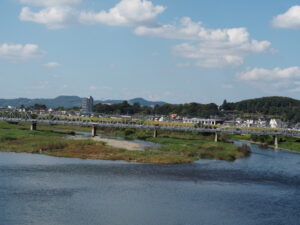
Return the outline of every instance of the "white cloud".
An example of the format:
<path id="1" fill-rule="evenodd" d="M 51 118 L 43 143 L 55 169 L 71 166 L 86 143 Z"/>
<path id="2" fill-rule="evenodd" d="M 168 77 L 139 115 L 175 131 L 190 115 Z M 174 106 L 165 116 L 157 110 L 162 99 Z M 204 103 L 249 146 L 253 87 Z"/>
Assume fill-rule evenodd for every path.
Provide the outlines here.
<path id="1" fill-rule="evenodd" d="M 21 11 L 20 16 L 19 16 L 21 21 L 26 21 L 33 22 L 46 25 L 49 29 L 60 29 L 72 24 L 77 23 L 78 12 L 74 9 L 72 7 L 66 6 L 59 6 L 55 7 L 48 7 L 41 10 L 37 12 L 32 11 L 29 7 L 24 7 Z"/>
<path id="2" fill-rule="evenodd" d="M 15 60 L 20 60 L 18 59 L 24 60 L 32 58 L 40 57 L 44 55 L 45 53 L 44 51 L 40 49 L 38 45 L 32 44 L 27 44 L 23 45 L 19 44 L 13 44 L 5 43 L 0 45 L 0 57 Z"/>
<path id="3" fill-rule="evenodd" d="M 229 65 L 233 66 L 237 66 L 243 64 L 245 58 L 241 54 L 234 49 L 218 48 L 211 48 L 207 47 L 204 43 L 196 44 L 184 43 L 173 47 L 173 51 L 175 55 L 185 58 L 192 59 L 196 60 L 196 62 L 191 64 L 196 66 L 209 68 L 229 66 Z"/>
<path id="4" fill-rule="evenodd" d="M 73 5 L 77 5 L 81 3 L 81 0 L 21 0 L 19 1 L 23 4 L 39 6 L 49 7 L 54 6 L 58 6 Z"/>
<path id="5" fill-rule="evenodd" d="M 296 92 L 300 91 L 300 67 L 291 67 L 283 69 L 277 68 L 272 69 L 258 68 L 248 69 L 247 71 L 237 74 L 237 77 L 242 80 L 253 86 L 262 90 L 266 92 L 273 93 L 277 91 L 279 94 L 285 91 L 290 92 Z"/>
<path id="6" fill-rule="evenodd" d="M 270 47 L 271 43 L 268 41 L 258 41 L 251 38 L 246 28 L 214 29 L 207 28 L 200 22 L 194 22 L 191 18 L 187 17 L 182 18 L 178 24 L 170 24 L 160 25 L 157 21 L 157 16 L 165 11 L 165 7 L 160 5 L 155 5 L 149 0 L 122 0 L 112 8 L 106 11 L 95 12 L 91 11 L 84 11 L 72 6 L 70 6 L 78 1 L 72 0 L 53 0 L 43 4 L 44 8 L 34 13 L 28 6 L 23 8 L 20 15 L 20 19 L 24 21 L 29 21 L 46 25 L 49 29 L 56 29 L 63 28 L 69 25 L 76 24 L 86 25 L 89 24 L 103 24 L 113 26 L 129 26 L 134 27 L 135 34 L 140 35 L 181 40 L 186 42 L 172 47 L 174 55 L 191 60 L 190 65 L 210 68 L 230 66 L 237 66 L 243 64 L 245 57 L 251 54 L 257 54 L 266 52 Z M 36 0 L 21 0 L 35 4 L 39 1 Z"/>
<path id="7" fill-rule="evenodd" d="M 135 33 L 138 35 L 145 35 L 150 36 L 161 37 L 170 39 L 174 39 L 194 41 L 206 41 L 213 45 L 217 47 L 219 45 L 230 47 L 232 46 L 241 45 L 242 48 L 247 49 L 251 48 L 252 50 L 257 52 L 264 51 L 266 46 L 265 45 L 269 42 L 259 42 L 255 40 L 250 40 L 249 36 L 250 36 L 246 28 L 215 29 L 210 29 L 203 26 L 202 22 L 194 22 L 190 17 L 185 17 L 180 20 L 179 24 L 171 25 L 162 25 L 154 27 L 140 26 L 135 29 Z"/>
<path id="8" fill-rule="evenodd" d="M 62 65 L 56 62 L 49 62 L 43 65 L 50 68 L 58 67 Z"/>
<path id="9" fill-rule="evenodd" d="M 269 41 L 259 41 L 251 39 L 250 40 L 248 30 L 244 28 L 218 29 L 209 29 L 203 26 L 202 22 L 193 22 L 190 18 L 186 17 L 180 20 L 179 25 L 162 25 L 155 27 L 140 26 L 135 29 L 135 33 L 138 35 L 143 35 L 167 38 L 170 39 L 176 39 L 190 41 L 173 47 L 174 54 L 184 58 L 194 59 L 197 62 L 192 64 L 203 67 L 212 67 L 235 66 L 243 64 L 245 57 L 250 54 L 257 53 L 262 53 L 268 50 L 271 44 Z"/>
<path id="10" fill-rule="evenodd" d="M 157 24 L 156 17 L 166 9 L 163 6 L 155 5 L 150 1 L 146 0 L 122 0 L 114 7 L 106 11 L 102 11 L 98 12 L 82 10 L 75 6 L 80 4 L 79 0 L 51 0 L 46 1 L 30 0 L 21 0 L 21 3 L 25 3 L 39 6 L 43 8 L 34 12 L 30 7 L 23 7 L 19 16 L 20 20 L 24 21 L 33 22 L 46 25 L 50 29 L 60 29 L 75 24 L 80 24 L 84 25 L 91 24 L 96 24 L 98 23 L 113 26 L 132 26 L 143 25 L 152 26 Z"/>
<path id="11" fill-rule="evenodd" d="M 277 16 L 273 18 L 272 24 L 273 26 L 278 28 L 295 29 L 300 29 L 300 6 L 297 5 L 292 7 L 289 10 L 284 13 Z"/>
<path id="12" fill-rule="evenodd" d="M 284 69 L 278 68 L 270 69 L 272 70 L 261 68 L 257 68 L 251 69 L 245 72 L 238 74 L 238 77 L 243 80 L 248 81 L 276 81 L 280 80 L 296 78 L 300 78 L 300 67 L 290 67 Z"/>
<path id="13" fill-rule="evenodd" d="M 84 24 L 91 24 L 98 23 L 110 25 L 115 26 L 134 26 L 143 24 L 146 25 L 151 25 L 156 24 L 156 17 L 166 9 L 162 6 L 158 5 L 154 5 L 151 1 L 145 0 L 121 0 L 116 6 L 108 11 L 101 11 L 97 13 L 93 12 L 84 12 L 86 11 L 81 12 L 79 21 Z"/>
<path id="14" fill-rule="evenodd" d="M 166 24 L 168 25 L 161 25 L 156 27 L 152 27 L 140 26 L 136 28 L 135 33 L 139 35 L 144 35 L 162 37 L 172 39 L 188 40 L 217 41 L 227 41 L 235 43 L 238 42 L 243 42 L 248 40 L 249 35 L 244 28 L 220 29 L 211 29 L 205 28 L 201 22 L 196 22 L 192 21 L 190 17 L 185 17 L 180 20 L 179 24 L 172 25 Z"/>

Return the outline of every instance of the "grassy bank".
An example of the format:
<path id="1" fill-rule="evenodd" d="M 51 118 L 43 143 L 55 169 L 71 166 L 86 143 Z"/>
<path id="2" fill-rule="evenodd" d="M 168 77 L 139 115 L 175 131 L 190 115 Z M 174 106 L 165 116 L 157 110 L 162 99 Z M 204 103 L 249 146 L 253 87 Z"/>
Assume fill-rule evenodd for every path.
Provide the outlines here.
<path id="1" fill-rule="evenodd" d="M 242 147 L 238 147 L 232 144 L 233 143 L 228 143 L 226 138 L 223 134 L 219 136 L 220 142 L 216 143 L 214 141 L 214 135 L 209 134 L 205 134 L 197 132 L 190 132 L 188 133 L 184 132 L 158 131 L 158 137 L 154 138 L 153 135 L 153 131 L 146 130 L 124 129 L 113 129 L 108 128 L 98 131 L 107 135 L 118 136 L 130 139 L 138 139 L 153 142 L 161 145 L 156 148 L 161 152 L 170 155 L 176 155 L 184 158 L 191 162 L 200 159 L 214 159 L 232 161 L 238 158 L 246 157 L 250 154 L 249 150 L 246 146 Z"/>
<path id="2" fill-rule="evenodd" d="M 258 136 L 259 135 L 231 135 L 230 137 L 231 139 L 242 140 L 252 141 L 260 144 L 266 146 L 274 147 L 274 137 L 270 136 L 266 136 L 262 135 Z M 300 152 L 300 138 L 288 137 L 279 137 L 278 140 L 279 148 L 282 149 L 298 152 Z"/>
<path id="3" fill-rule="evenodd" d="M 237 147 L 230 143 L 221 142 L 217 143 L 212 142 L 213 137 L 209 135 L 200 135 L 196 133 L 159 132 L 159 138 L 152 138 L 153 133 L 150 131 L 131 130 L 126 129 L 122 130 L 102 130 L 102 133 L 136 139 L 141 139 L 154 142 L 160 144 L 156 149 L 151 149 L 143 151 L 132 151 L 114 148 L 102 142 L 97 142 L 89 140 L 69 140 L 64 138 L 72 134 L 72 129 L 79 130 L 75 127 L 38 125 L 38 131 L 29 131 L 29 124 L 9 124 L 0 122 L 0 151 L 7 152 L 41 153 L 53 156 L 89 159 L 121 160 L 133 162 L 152 163 L 166 164 L 185 163 L 192 162 L 201 158 L 210 159 L 216 159 L 232 161 L 238 158 L 247 156 L 249 153 L 248 147 Z M 91 129 L 82 128 L 81 131 L 88 131 Z"/>

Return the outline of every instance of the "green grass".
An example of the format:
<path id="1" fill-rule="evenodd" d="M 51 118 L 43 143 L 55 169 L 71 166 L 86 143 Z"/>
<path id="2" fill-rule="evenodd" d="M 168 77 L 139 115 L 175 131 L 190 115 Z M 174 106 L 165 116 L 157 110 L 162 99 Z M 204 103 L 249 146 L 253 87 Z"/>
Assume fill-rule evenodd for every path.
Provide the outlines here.
<path id="1" fill-rule="evenodd" d="M 179 153 L 190 157 L 194 157 L 196 159 L 202 158 L 203 159 L 215 159 L 231 161 L 236 160 L 234 159 L 247 156 L 250 152 L 242 153 L 239 148 L 230 143 L 220 142 L 216 143 L 212 141 L 202 140 L 188 140 L 172 138 L 168 138 L 164 137 L 165 138 L 152 138 L 149 140 L 163 145 L 158 148 L 162 151 L 166 152 Z"/>
<path id="2" fill-rule="evenodd" d="M 286 138 L 280 138 L 279 141 L 280 141 L 279 143 L 279 147 L 283 149 L 291 150 L 293 151 L 300 152 L 300 138 L 293 138 L 290 137 Z"/>
<path id="3" fill-rule="evenodd" d="M 280 148 L 294 151 L 299 152 L 300 152 L 300 143 L 298 142 L 287 142 L 285 143 L 280 143 L 279 146 Z"/>
<path id="4" fill-rule="evenodd" d="M 23 123 L 17 124 L 11 124 L 0 122 L 0 150 L 3 151 L 28 152 L 33 153 L 38 151 L 46 146 L 51 146 L 55 149 L 55 146 L 62 146 L 63 141 L 62 137 L 65 137 L 71 132 L 66 130 L 59 130 L 50 128 L 50 129 L 44 126 L 40 126 L 38 131 L 29 131 L 29 124 Z"/>
<path id="5" fill-rule="evenodd" d="M 153 136 L 154 131 L 152 130 L 139 130 L 131 128 L 122 129 L 108 128 L 103 128 L 98 131 L 99 132 L 107 135 L 118 136 L 123 137 L 131 139 L 150 140 Z M 158 133 L 159 137 L 164 137 L 180 139 L 185 140 L 213 140 L 214 138 L 215 137 L 210 134 L 205 134 L 198 132 L 185 132 L 173 131 L 175 132 L 170 131 L 158 130 Z"/>
<path id="6" fill-rule="evenodd" d="M 231 139 L 240 140 L 252 141 L 255 142 L 260 143 L 263 145 L 274 147 L 274 137 L 270 136 L 266 136 L 250 135 L 231 135 L 230 137 Z M 279 143 L 279 148 L 293 151 L 300 152 L 300 138 L 290 137 L 279 137 L 278 141 Z"/>
<path id="7" fill-rule="evenodd" d="M 159 137 L 155 138 L 153 136 L 153 131 L 146 130 L 124 129 L 103 129 L 99 131 L 107 135 L 112 135 L 119 136 L 131 139 L 140 139 L 153 142 L 162 145 L 156 148 L 160 151 L 166 154 L 187 157 L 192 161 L 200 159 L 216 159 L 232 161 L 238 158 L 245 157 L 249 155 L 249 150 L 241 149 L 231 143 L 225 142 L 228 140 L 226 135 L 221 135 L 220 138 L 223 142 L 222 141 L 217 143 L 214 142 L 214 135 L 208 134 L 204 134 L 196 132 L 192 132 L 188 133 L 182 132 L 158 131 Z"/>
<path id="8" fill-rule="evenodd" d="M 228 135 L 228 138 L 232 140 L 242 140 L 251 141 L 251 135 L 246 134 L 248 135 L 233 135 L 235 134 L 230 135 L 232 134 Z"/>
<path id="9" fill-rule="evenodd" d="M 38 131 L 29 131 L 30 127 L 29 124 L 24 123 L 18 124 L 11 124 L 0 122 L 0 140 L 3 141 L 10 139 L 10 140 L 23 138 L 28 137 L 42 136 L 47 137 L 55 137 L 64 136 L 70 133 L 70 131 L 64 130 L 52 129 L 47 128 L 44 126 L 40 126 Z"/>
<path id="10" fill-rule="evenodd" d="M 151 131 L 125 129 L 121 130 L 101 130 L 107 134 L 142 139 L 160 144 L 156 149 L 151 149 L 143 151 L 130 151 L 123 149 L 117 149 L 106 145 L 105 143 L 88 140 L 72 140 L 64 139 L 71 133 L 72 129 L 77 130 L 77 127 L 62 126 L 49 126 L 38 124 L 38 131 L 29 131 L 29 124 L 23 123 L 17 124 L 0 123 L 0 151 L 11 152 L 43 153 L 51 156 L 66 157 L 89 159 L 120 160 L 134 162 L 167 164 L 184 163 L 189 163 L 201 158 L 210 159 L 216 159 L 232 161 L 238 158 L 247 156 L 250 150 L 246 148 L 239 148 L 230 143 L 221 142 L 217 143 L 213 142 L 213 137 L 210 135 L 201 135 L 197 133 L 164 132 L 160 131 L 160 136 L 153 139 Z"/>

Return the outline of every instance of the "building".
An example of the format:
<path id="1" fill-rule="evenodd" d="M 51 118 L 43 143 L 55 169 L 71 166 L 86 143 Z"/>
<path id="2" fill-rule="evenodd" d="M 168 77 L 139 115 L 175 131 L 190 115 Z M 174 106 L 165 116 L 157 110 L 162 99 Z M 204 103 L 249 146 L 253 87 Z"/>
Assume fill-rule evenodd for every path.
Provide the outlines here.
<path id="1" fill-rule="evenodd" d="M 94 101 L 92 96 L 88 97 L 90 98 L 83 98 L 82 101 L 82 112 L 85 113 L 92 113 L 93 111 L 93 109 Z"/>
<path id="2" fill-rule="evenodd" d="M 300 123 L 297 123 L 294 127 L 294 129 L 296 129 L 300 131 Z"/>
<path id="3" fill-rule="evenodd" d="M 268 127 L 268 122 L 267 120 L 263 118 L 255 119 L 251 118 L 253 119 L 245 119 L 237 118 L 235 121 L 235 126 L 240 127 L 251 127 L 260 128 L 264 128 Z"/>
<path id="4" fill-rule="evenodd" d="M 268 121 L 265 119 L 258 119 L 256 123 L 256 127 L 261 128 L 266 128 L 268 125 Z"/>
<path id="5" fill-rule="evenodd" d="M 270 127 L 273 128 L 285 128 L 287 127 L 285 123 L 279 119 L 271 119 L 270 122 Z"/>
<path id="6" fill-rule="evenodd" d="M 167 119 L 163 116 L 159 118 L 158 121 L 161 122 L 165 122 L 166 120 Z"/>
<path id="7" fill-rule="evenodd" d="M 253 119 L 248 119 L 244 121 L 245 126 L 248 127 L 256 127 L 254 126 L 255 124 L 255 120 Z"/>
<path id="8" fill-rule="evenodd" d="M 214 125 L 223 124 L 224 121 L 221 119 L 212 119 L 196 118 L 183 118 L 183 123 L 195 124 L 208 125 Z"/>

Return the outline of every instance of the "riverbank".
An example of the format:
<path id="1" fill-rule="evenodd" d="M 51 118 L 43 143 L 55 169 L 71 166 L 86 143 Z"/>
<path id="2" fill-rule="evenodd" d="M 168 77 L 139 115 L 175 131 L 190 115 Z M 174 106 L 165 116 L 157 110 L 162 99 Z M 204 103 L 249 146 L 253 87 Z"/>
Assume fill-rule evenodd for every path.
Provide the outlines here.
<path id="1" fill-rule="evenodd" d="M 178 154 L 182 156 L 187 156 L 191 162 L 200 159 L 213 159 L 222 160 L 233 161 L 238 158 L 246 157 L 251 153 L 247 147 L 248 146 L 238 147 L 233 144 L 229 142 L 221 136 L 218 143 L 214 142 L 214 135 L 208 134 L 203 134 L 196 132 L 188 132 L 190 133 L 182 132 L 158 131 L 157 137 L 153 137 L 153 131 L 149 130 L 123 129 L 105 128 L 97 130 L 102 134 L 110 136 L 115 136 L 133 140 L 136 139 L 155 143 L 160 145 L 155 148 L 156 151 L 172 154 Z"/>
<path id="2" fill-rule="evenodd" d="M 256 144 L 275 149 L 273 137 L 269 136 L 246 135 L 229 135 L 231 136 L 227 138 L 230 138 L 236 140 L 246 141 L 247 142 Z M 279 143 L 278 150 L 282 150 L 289 151 L 293 152 L 300 153 L 300 138 L 288 137 L 279 137 Z"/>
<path id="3" fill-rule="evenodd" d="M 118 145 L 112 146 L 98 138 L 98 141 L 88 140 L 69 140 L 68 137 L 73 133 L 70 129 L 70 127 L 54 126 L 39 125 L 38 131 L 30 131 L 27 124 L 16 124 L 0 123 L 0 151 L 5 152 L 14 152 L 37 153 L 60 157 L 67 157 L 87 159 L 120 160 L 131 162 L 135 162 L 161 164 L 166 164 L 189 163 L 201 159 L 214 159 L 232 161 L 238 158 L 249 156 L 249 150 L 246 146 L 238 147 L 230 143 L 221 142 L 217 143 L 213 142 L 212 137 L 193 134 L 160 133 L 159 138 L 153 138 L 150 131 L 117 130 L 114 132 L 124 133 L 124 136 L 139 139 L 150 141 L 159 144 L 155 149 L 147 149 L 143 151 L 139 151 L 137 144 L 130 149 L 126 149 L 126 141 L 121 141 L 117 143 Z"/>

